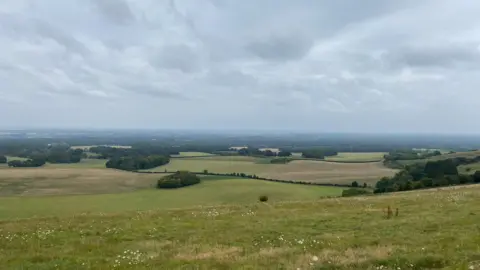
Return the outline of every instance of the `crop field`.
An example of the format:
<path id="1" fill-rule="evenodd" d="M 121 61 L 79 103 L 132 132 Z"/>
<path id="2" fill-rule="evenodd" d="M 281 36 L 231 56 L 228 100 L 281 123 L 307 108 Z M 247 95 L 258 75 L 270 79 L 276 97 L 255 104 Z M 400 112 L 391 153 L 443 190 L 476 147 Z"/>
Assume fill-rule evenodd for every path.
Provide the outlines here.
<path id="1" fill-rule="evenodd" d="M 353 181 L 358 181 L 373 184 L 384 176 L 391 176 L 397 171 L 385 167 L 380 163 L 339 163 L 305 160 L 297 160 L 284 164 L 269 164 L 250 157 L 232 157 L 235 158 L 244 158 L 242 159 L 230 159 L 231 157 L 211 157 L 207 158 L 194 158 L 172 159 L 168 165 L 161 166 L 150 171 L 168 171 L 187 170 L 195 172 L 201 172 L 205 170 L 217 173 L 240 173 L 255 174 L 259 176 L 275 179 L 305 181 L 326 183 L 349 184 Z"/>
<path id="2" fill-rule="evenodd" d="M 361 152 L 357 153 L 351 152 L 341 152 L 337 154 L 339 155 L 326 157 L 325 160 L 329 161 L 342 162 L 367 162 L 371 161 L 372 162 L 379 161 L 383 160 L 384 155 L 388 153 L 382 152 L 365 152 L 361 153 Z"/>
<path id="3" fill-rule="evenodd" d="M 177 155 L 172 155 L 172 157 L 198 157 L 213 156 L 213 154 L 202 152 L 181 152 Z"/>
<path id="4" fill-rule="evenodd" d="M 9 219 L 0 222 L 0 263 L 4 269 L 354 269 L 478 269 L 480 265 L 479 249 L 480 197 L 479 186 L 469 186 L 375 196 L 346 198 L 312 199 L 323 192 L 312 192 L 308 201 L 278 201 L 274 199 L 266 203 L 255 202 L 256 187 L 245 193 L 221 195 L 226 189 L 210 193 L 223 181 L 210 181 L 207 185 L 171 191 L 138 192 L 143 196 L 129 197 L 136 193 L 111 195 L 29 198 L 3 198 L 0 204 L 3 218 L 32 215 L 38 213 L 56 215 L 50 218 L 40 217 L 19 220 Z M 228 204 L 205 207 L 207 197 L 214 194 L 225 197 L 215 203 L 223 201 Z M 399 210 L 398 215 L 388 219 L 384 212 L 387 205 Z M 167 210 L 146 210 L 164 207 L 165 203 L 180 208 Z M 192 194 L 196 188 L 204 188 L 208 195 Z M 251 182 L 259 185 L 268 182 Z M 310 191 L 303 191 L 302 198 Z M 185 200 L 191 201 L 188 207 Z M 291 184 L 287 190 L 296 186 Z"/>
<path id="5" fill-rule="evenodd" d="M 138 174 L 110 169 L 102 169 L 75 167 L 68 167 L 74 164 L 68 164 L 63 168 L 58 166 L 64 166 L 59 164 L 49 165 L 39 168 L 5 168 L 0 170 L 0 196 L 26 196 L 49 195 L 110 193 L 124 192 L 153 187 L 160 176 L 158 175 Z"/>

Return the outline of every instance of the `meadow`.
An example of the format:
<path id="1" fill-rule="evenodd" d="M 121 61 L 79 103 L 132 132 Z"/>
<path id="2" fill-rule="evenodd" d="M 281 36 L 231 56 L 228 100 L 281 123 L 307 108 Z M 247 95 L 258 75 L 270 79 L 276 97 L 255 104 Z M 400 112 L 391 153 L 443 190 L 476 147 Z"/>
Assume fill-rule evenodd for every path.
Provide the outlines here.
<path id="1" fill-rule="evenodd" d="M 124 191 L 142 188 L 142 190 L 112 194 L 101 194 L 103 190 L 108 193 L 107 187 L 125 184 L 117 181 L 113 178 L 103 180 L 111 183 L 89 183 L 89 186 L 78 186 L 72 182 L 70 189 L 64 189 L 62 194 L 72 194 L 74 187 L 88 189 L 84 191 L 100 193 L 96 195 L 45 196 L 11 197 L 0 198 L 0 219 L 11 218 L 26 218 L 34 216 L 57 216 L 79 214 L 90 212 L 117 213 L 127 211 L 169 209 L 188 207 L 243 203 L 251 203 L 257 201 L 259 196 L 267 194 L 271 202 L 276 202 L 298 200 L 310 200 L 328 196 L 340 196 L 343 189 L 335 187 L 324 187 L 289 184 L 247 179 L 212 177 L 203 180 L 200 184 L 176 190 L 159 190 L 154 187 L 156 180 L 162 177 L 157 174 L 155 178 L 147 178 L 138 180 L 136 184 L 124 187 Z M 58 181 L 50 180 L 50 185 L 55 186 L 59 189 L 66 188 Z M 33 193 L 36 187 L 32 186 L 29 195 Z M 121 192 L 120 187 L 115 190 Z M 37 191 L 37 195 L 42 194 Z"/>
<path id="2" fill-rule="evenodd" d="M 237 156 L 230 157 L 226 156 L 213 156 L 202 158 L 184 158 L 178 159 L 172 158 L 168 165 L 158 167 L 148 171 L 156 171 L 161 172 L 166 170 L 168 171 L 187 170 L 195 172 L 201 172 L 205 170 L 217 173 L 240 173 L 255 174 L 261 177 L 283 180 L 291 180 L 324 183 L 349 184 L 353 181 L 364 182 L 368 184 L 373 184 L 384 176 L 391 176 L 397 171 L 384 167 L 381 162 L 363 163 L 351 163 L 331 162 L 308 160 L 295 160 L 285 164 L 269 164 L 269 159 Z"/>
<path id="3" fill-rule="evenodd" d="M 25 219 L 8 219 L 0 222 L 0 263 L 3 269 L 367 269 L 478 269 L 480 265 L 480 226 L 480 194 L 479 185 L 362 197 L 315 199 L 316 195 L 305 201 L 303 196 L 285 201 L 258 202 L 252 192 L 237 195 L 238 202 L 206 207 L 205 198 L 199 193 L 191 199 L 193 187 L 175 191 L 179 209 L 149 210 L 163 207 L 173 196 L 166 195 L 169 191 L 132 198 L 122 197 L 113 200 L 113 195 L 56 197 L 36 198 L 26 198 L 26 203 L 16 198 L 2 199 L 0 206 L 3 210 L 6 200 L 11 200 L 7 207 L 16 207 L 14 211 L 4 212 L 3 217 L 28 216 L 37 212 L 47 211 L 56 217 L 37 217 Z M 387 206 L 399 209 L 398 216 L 387 218 L 384 212 Z M 204 193 L 211 194 L 221 181 L 210 181 Z M 197 206 L 182 204 L 182 199 L 199 201 Z M 225 197 L 225 202 L 231 199 L 222 188 L 216 194 Z M 87 210 L 85 205 L 97 206 Z M 291 184 L 286 191 L 297 186 Z"/>

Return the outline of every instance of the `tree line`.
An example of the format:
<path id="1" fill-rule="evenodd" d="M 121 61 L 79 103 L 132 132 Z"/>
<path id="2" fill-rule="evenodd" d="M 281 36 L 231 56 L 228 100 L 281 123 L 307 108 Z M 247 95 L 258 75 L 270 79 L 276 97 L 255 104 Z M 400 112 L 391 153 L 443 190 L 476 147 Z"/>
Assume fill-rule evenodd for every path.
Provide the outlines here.
<path id="1" fill-rule="evenodd" d="M 199 175 L 221 176 L 230 177 L 234 177 L 254 179 L 268 181 L 284 183 L 299 184 L 305 185 L 324 186 L 348 187 L 352 187 L 352 184 L 344 184 L 324 183 L 320 183 L 304 181 L 286 180 L 282 180 L 263 177 L 258 176 L 254 174 L 253 175 L 244 173 L 217 173 L 209 172 L 207 169 L 202 172 L 190 172 Z M 164 172 L 139 171 L 134 171 L 135 173 L 154 174 L 176 173 L 179 171 L 169 171 L 165 170 Z"/>
<path id="2" fill-rule="evenodd" d="M 384 177 L 376 183 L 374 193 L 379 193 L 414 190 L 418 189 L 456 185 L 472 183 L 480 183 L 480 171 L 476 171 L 473 175 L 469 175 L 459 174 L 457 167 L 460 165 L 470 164 L 478 161 L 480 157 L 470 159 L 462 157 L 435 161 L 429 161 L 425 163 L 418 163 L 407 166 L 402 170 L 398 172 L 392 177 Z"/>
<path id="3" fill-rule="evenodd" d="M 149 169 L 168 164 L 171 159 L 167 156 L 153 155 L 147 156 L 143 156 L 138 155 L 134 156 L 122 156 L 114 157 L 108 160 L 106 164 L 106 168 L 111 168 L 129 171 L 133 171 Z"/>

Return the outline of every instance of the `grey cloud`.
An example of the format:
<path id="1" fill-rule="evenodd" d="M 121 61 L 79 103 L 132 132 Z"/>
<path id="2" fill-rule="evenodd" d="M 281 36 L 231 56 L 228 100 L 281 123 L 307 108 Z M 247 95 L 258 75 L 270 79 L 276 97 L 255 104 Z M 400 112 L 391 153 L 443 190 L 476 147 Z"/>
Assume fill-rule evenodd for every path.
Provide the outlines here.
<path id="1" fill-rule="evenodd" d="M 155 66 L 161 68 L 172 69 L 176 69 L 181 71 L 187 73 L 193 72 L 199 70 L 201 67 L 199 62 L 198 55 L 193 49 L 186 45 L 181 44 L 177 45 L 168 45 L 163 47 L 150 59 L 150 63 Z"/>
<path id="2" fill-rule="evenodd" d="M 290 60 L 299 59 L 305 56 L 313 45 L 313 40 L 308 37 L 300 35 L 292 34 L 293 35 L 277 36 L 273 36 L 254 41 L 246 45 L 246 49 L 255 55 L 261 58 L 268 60 Z"/>
<path id="3" fill-rule="evenodd" d="M 64 32 L 58 28 L 55 27 L 48 22 L 39 20 L 36 20 L 32 22 L 38 34 L 46 38 L 50 38 L 63 45 L 69 50 L 82 54 L 86 54 L 90 51 L 79 41 L 73 37 Z"/>
<path id="4" fill-rule="evenodd" d="M 437 67 L 446 68 L 456 66 L 469 65 L 475 65 L 480 68 L 480 52 L 478 49 L 478 44 L 462 44 L 461 46 L 444 44 L 440 44 L 435 46 L 411 47 L 401 48 L 392 52 L 386 53 L 383 58 L 393 66 L 431 67 Z"/>
<path id="5" fill-rule="evenodd" d="M 123 0 L 91 0 L 101 13 L 109 20 L 117 24 L 123 25 L 128 23 L 134 21 L 135 18 L 128 4 Z"/>
<path id="6" fill-rule="evenodd" d="M 80 123 L 98 127 L 152 127 L 156 119 L 154 112 L 168 113 L 183 108 L 172 118 L 167 118 L 155 127 L 224 128 L 276 128 L 342 131 L 452 131 L 439 122 L 439 115 L 453 117 L 457 132 L 480 131 L 468 118 L 478 113 L 480 74 L 480 20 L 477 13 L 480 3 L 474 1 L 424 0 L 388 1 L 266 0 L 262 1 L 114 0 L 67 1 L 52 0 L 48 1 L 31 1 L 32 5 L 3 9 L 0 18 L 0 102 L 7 105 L 11 115 L 27 115 L 35 113 L 46 115 L 53 126 L 74 126 Z M 34 120 L 21 116 L 4 120 L 1 125 L 19 124 L 27 126 L 35 124 Z M 114 117 L 106 111 L 118 109 L 121 117 Z M 80 108 L 89 104 L 87 119 Z M 6 5 L 17 0 L 3 0 Z M 423 124 L 412 128 L 411 122 Z"/>

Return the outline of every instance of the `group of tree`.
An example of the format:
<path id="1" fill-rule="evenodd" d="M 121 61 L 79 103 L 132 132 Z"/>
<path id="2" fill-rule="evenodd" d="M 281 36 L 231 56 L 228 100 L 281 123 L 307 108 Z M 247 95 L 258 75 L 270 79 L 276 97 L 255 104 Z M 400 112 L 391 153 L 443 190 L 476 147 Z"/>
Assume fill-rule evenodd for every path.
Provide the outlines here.
<path id="1" fill-rule="evenodd" d="M 8 160 L 6 156 L 0 155 L 0 164 L 6 164 Z"/>
<path id="2" fill-rule="evenodd" d="M 15 160 L 11 162 L 8 162 L 9 166 L 14 167 L 36 167 L 41 166 L 47 162 L 54 163 L 75 163 L 80 162 L 82 158 L 86 156 L 82 149 L 71 149 L 69 144 L 63 143 L 55 143 L 43 145 L 18 145 L 14 143 L 12 147 L 7 147 L 3 149 L 4 153 L 7 153 L 7 155 L 20 157 L 28 160 L 24 161 Z M 5 156 L 0 156 L 0 163 L 6 163 Z"/>
<path id="3" fill-rule="evenodd" d="M 11 167 L 39 167 L 43 166 L 46 162 L 45 163 L 45 159 L 29 159 L 25 160 L 13 160 L 8 162 L 8 166 Z"/>
<path id="4" fill-rule="evenodd" d="M 200 179 L 196 174 L 186 171 L 178 171 L 173 174 L 166 176 L 165 176 L 158 180 L 157 184 L 157 188 L 164 189 L 173 189 L 198 184 L 200 183 Z"/>
<path id="5" fill-rule="evenodd" d="M 456 166 L 464 164 L 461 162 L 472 162 L 468 159 L 464 160 L 455 158 L 435 161 L 429 161 L 425 163 L 419 163 L 407 166 L 392 177 L 385 177 L 376 183 L 375 189 L 375 193 L 393 192 L 436 187 L 456 185 L 471 183 L 480 183 L 480 171 L 475 172 L 473 175 L 460 175 Z"/>
<path id="6" fill-rule="evenodd" d="M 133 171 L 140 170 L 149 169 L 164 165 L 169 163 L 170 159 L 168 156 L 153 155 L 149 156 L 141 156 L 138 155 L 134 156 L 124 156 L 114 157 L 108 160 L 106 164 L 106 168 L 112 168 L 129 171 Z"/>
<path id="7" fill-rule="evenodd" d="M 330 156 L 334 156 L 338 154 L 338 152 L 332 149 L 322 148 L 311 148 L 313 149 L 304 150 L 302 153 L 302 157 L 307 158 L 319 159 L 323 159 L 326 157 Z"/>

